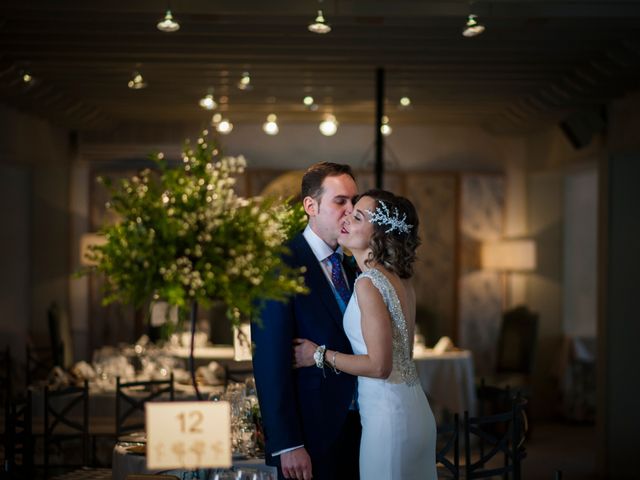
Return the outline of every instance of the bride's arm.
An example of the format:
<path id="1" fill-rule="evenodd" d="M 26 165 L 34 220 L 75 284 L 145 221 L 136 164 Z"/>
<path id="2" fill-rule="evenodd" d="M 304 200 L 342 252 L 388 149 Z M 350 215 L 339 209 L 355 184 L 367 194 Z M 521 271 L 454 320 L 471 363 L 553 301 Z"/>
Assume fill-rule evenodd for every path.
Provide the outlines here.
<path id="1" fill-rule="evenodd" d="M 327 349 L 325 353 L 325 362 L 336 369 L 353 375 L 377 378 L 387 378 L 391 372 L 392 366 L 392 336 L 390 315 L 380 293 L 368 278 L 362 278 L 356 285 L 358 303 L 361 313 L 361 327 L 368 354 L 362 355 L 352 355 Z M 295 339 L 295 367 L 314 365 L 313 356 L 317 345 L 309 340 Z"/>

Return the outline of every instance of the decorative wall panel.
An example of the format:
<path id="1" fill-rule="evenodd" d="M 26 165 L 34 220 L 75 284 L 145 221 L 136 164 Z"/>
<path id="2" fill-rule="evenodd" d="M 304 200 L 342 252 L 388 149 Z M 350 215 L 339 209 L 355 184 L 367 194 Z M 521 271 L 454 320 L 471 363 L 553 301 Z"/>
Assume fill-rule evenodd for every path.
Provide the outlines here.
<path id="1" fill-rule="evenodd" d="M 405 176 L 407 196 L 415 205 L 420 219 L 419 233 L 422 243 L 418 251 L 418 261 L 414 278 L 418 307 L 417 321 L 421 331 L 425 337 L 427 345 L 432 345 L 443 335 L 455 337 L 455 307 L 457 279 L 456 274 L 457 196 L 457 182 L 455 174 L 412 173 Z"/>
<path id="2" fill-rule="evenodd" d="M 460 346 L 473 350 L 476 372 L 481 375 L 493 371 L 498 332 L 500 324 L 502 308 L 502 286 L 500 274 L 480 270 L 479 253 L 482 242 L 501 238 L 503 229 L 505 184 L 503 176 L 499 175 L 462 175 L 461 181 L 460 240 L 459 325 L 460 331 L 459 340 Z"/>

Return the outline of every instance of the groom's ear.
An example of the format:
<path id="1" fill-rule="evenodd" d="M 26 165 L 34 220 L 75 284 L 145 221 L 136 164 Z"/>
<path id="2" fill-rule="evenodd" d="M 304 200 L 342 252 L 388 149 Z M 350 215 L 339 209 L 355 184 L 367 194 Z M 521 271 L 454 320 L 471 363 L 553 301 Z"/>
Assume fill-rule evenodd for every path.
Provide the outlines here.
<path id="1" fill-rule="evenodd" d="M 307 215 L 311 217 L 317 215 L 318 211 L 318 203 L 314 198 L 310 196 L 306 196 L 303 200 L 303 207 Z"/>

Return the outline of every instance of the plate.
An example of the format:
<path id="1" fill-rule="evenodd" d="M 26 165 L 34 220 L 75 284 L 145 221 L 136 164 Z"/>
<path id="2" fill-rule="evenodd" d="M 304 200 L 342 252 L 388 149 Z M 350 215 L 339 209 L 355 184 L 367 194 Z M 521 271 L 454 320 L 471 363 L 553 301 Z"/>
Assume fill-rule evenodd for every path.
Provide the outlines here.
<path id="1" fill-rule="evenodd" d="M 140 443 L 146 443 L 146 434 L 143 430 L 142 432 L 134 432 L 124 435 L 120 436 L 117 440 L 123 442 Z"/>
<path id="2" fill-rule="evenodd" d="M 125 447 L 125 448 L 128 453 L 140 455 L 146 455 L 146 445 L 130 445 L 132 446 Z"/>

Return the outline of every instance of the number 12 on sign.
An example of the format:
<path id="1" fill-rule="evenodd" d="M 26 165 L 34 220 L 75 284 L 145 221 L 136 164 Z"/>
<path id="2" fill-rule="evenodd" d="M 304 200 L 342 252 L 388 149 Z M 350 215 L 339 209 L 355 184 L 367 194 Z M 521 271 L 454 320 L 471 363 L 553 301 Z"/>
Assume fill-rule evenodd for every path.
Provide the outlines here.
<path id="1" fill-rule="evenodd" d="M 147 437 L 147 469 L 190 468 L 228 468 L 232 465 L 231 454 L 230 421 L 230 406 L 228 402 L 149 402 L 145 405 Z"/>

